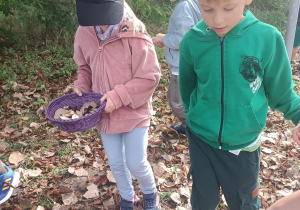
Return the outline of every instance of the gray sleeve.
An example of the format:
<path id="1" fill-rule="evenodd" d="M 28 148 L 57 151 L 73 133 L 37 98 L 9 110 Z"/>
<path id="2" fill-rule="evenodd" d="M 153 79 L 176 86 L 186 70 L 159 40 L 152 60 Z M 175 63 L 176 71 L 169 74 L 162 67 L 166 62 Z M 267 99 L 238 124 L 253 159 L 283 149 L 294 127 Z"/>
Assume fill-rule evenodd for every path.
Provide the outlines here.
<path id="1" fill-rule="evenodd" d="M 175 24 L 176 27 L 174 32 L 173 33 L 169 33 L 164 37 L 163 42 L 166 47 L 173 49 L 179 49 L 179 45 L 183 37 L 195 24 L 192 18 L 190 17 L 185 17 L 183 18 L 177 18 Z"/>

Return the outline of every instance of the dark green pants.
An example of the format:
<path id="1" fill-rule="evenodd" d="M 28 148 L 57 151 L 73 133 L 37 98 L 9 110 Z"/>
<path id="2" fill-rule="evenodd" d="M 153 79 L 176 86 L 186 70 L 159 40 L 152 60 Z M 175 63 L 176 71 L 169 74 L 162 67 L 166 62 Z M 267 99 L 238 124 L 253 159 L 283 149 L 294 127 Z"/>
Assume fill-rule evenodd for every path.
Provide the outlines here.
<path id="1" fill-rule="evenodd" d="M 258 197 L 258 179 L 260 163 L 260 146 L 255 152 L 247 152 L 241 151 L 238 156 L 227 151 L 217 149 L 210 146 L 194 135 L 187 126 L 186 132 L 188 137 L 191 165 L 190 173 L 193 180 L 191 200 L 192 208 L 194 210 L 215 210 L 220 200 L 220 187 L 221 187 L 230 210 L 258 210 L 260 206 L 260 201 Z"/>

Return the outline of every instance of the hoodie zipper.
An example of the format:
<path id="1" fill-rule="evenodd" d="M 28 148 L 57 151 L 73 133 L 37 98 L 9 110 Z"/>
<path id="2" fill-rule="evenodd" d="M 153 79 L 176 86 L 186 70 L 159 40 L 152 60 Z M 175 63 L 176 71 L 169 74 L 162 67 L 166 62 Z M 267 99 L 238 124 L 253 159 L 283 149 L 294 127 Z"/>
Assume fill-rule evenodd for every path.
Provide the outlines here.
<path id="1" fill-rule="evenodd" d="M 218 138 L 219 144 L 219 149 L 222 149 L 222 135 L 224 115 L 224 37 L 220 37 L 219 40 L 220 38 L 221 54 L 221 78 L 222 82 L 221 87 L 221 118 L 219 134 Z"/>
<path id="2" fill-rule="evenodd" d="M 101 54 L 100 55 L 100 60 L 101 62 L 103 58 L 102 54 L 103 56 L 102 52 L 103 46 L 109 43 L 118 39 L 120 37 L 112 37 L 105 41 L 101 43 L 101 41 L 97 33 L 97 31 L 95 27 L 95 32 L 98 42 L 98 50 Z M 106 132 L 108 128 L 108 125 L 106 125 L 106 129 L 105 127 L 104 132 Z M 107 117 L 110 118 L 110 116 L 111 115 L 107 114 Z"/>
<path id="3" fill-rule="evenodd" d="M 118 39 L 120 37 L 116 36 L 118 37 L 111 37 L 107 40 L 101 43 L 101 41 L 97 33 L 97 29 L 95 27 L 95 32 L 98 42 L 99 46 L 98 44 L 98 49 L 101 53 L 103 46 L 103 45 L 107 44 Z"/>

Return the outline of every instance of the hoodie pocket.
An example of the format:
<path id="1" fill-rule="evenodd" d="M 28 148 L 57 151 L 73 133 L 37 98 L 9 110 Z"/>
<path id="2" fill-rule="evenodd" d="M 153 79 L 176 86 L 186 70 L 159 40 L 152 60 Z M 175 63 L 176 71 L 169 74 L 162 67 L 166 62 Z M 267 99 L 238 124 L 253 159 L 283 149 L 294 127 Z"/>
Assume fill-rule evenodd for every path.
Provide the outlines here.
<path id="1" fill-rule="evenodd" d="M 250 105 L 245 105 L 241 106 L 224 106 L 224 118 L 222 135 L 222 139 L 224 143 L 228 143 L 230 141 L 230 145 L 237 145 L 243 143 L 244 140 L 247 141 L 251 140 L 259 135 L 263 128 L 263 124 L 260 123 L 253 109 Z M 264 110 L 264 107 L 260 108 Z"/>
<path id="2" fill-rule="evenodd" d="M 188 119 L 193 123 L 189 125 L 191 129 L 205 137 L 210 140 L 214 140 L 217 139 L 218 133 L 220 128 L 221 112 L 221 106 L 218 104 L 211 103 L 200 99 L 188 115 Z"/>

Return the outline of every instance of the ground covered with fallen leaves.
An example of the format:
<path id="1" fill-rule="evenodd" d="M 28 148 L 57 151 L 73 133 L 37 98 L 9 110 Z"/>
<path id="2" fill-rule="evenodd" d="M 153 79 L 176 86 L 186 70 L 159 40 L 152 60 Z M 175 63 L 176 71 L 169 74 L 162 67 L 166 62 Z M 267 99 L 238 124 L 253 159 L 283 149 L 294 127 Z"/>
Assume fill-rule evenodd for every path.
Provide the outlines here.
<path id="1" fill-rule="evenodd" d="M 0 208 L 4 210 L 35 209 L 39 210 L 48 209 L 58 210 L 75 209 L 118 209 L 119 195 L 114 179 L 108 165 L 106 155 L 98 132 L 93 129 L 84 132 L 74 133 L 69 133 L 61 131 L 52 123 L 46 119 L 44 112 L 48 103 L 61 95 L 70 93 L 72 82 L 76 77 L 76 72 L 72 71 L 70 75 L 46 78 L 43 69 L 36 69 L 35 76 L 29 79 L 19 71 L 18 75 L 19 79 L 12 82 L 0 81 L 0 159 L 14 170 L 21 173 L 21 181 L 19 185 L 14 191 L 10 200 L 3 204 Z M 175 209 L 179 210 L 191 209 L 189 201 L 192 179 L 188 183 L 187 175 L 190 162 L 189 161 L 188 143 L 185 135 L 180 135 L 169 128 L 169 124 L 176 124 L 177 120 L 172 114 L 166 98 L 167 88 L 170 73 L 165 61 L 161 60 L 162 79 L 153 96 L 153 104 L 155 112 L 150 126 L 149 135 L 148 158 L 153 168 L 161 203 L 161 210 Z M 269 110 L 267 124 L 262 136 L 262 145 L 260 179 L 260 190 L 259 194 L 262 204 L 261 208 L 265 209 L 280 198 L 300 189 L 299 179 L 300 175 L 300 148 L 291 139 L 291 133 L 292 123 L 284 119 L 280 112 Z M 293 75 L 295 82 L 295 90 L 300 93 L 300 65 L 295 65 L 293 69 Z M 142 195 L 138 184 L 133 176 L 133 182 L 138 200 L 135 209 L 142 209 Z M 6 61 L 14 56 L 2 52 L 0 61 L 0 65 L 8 65 Z M 228 209 L 224 198 L 221 194 L 219 209 Z M 20 62 L 27 62 L 24 52 L 19 52 Z M 54 69 L 64 64 L 54 64 Z M 41 88 L 37 88 L 37 83 L 42 83 Z M 42 63 L 45 57 L 40 57 Z"/>

